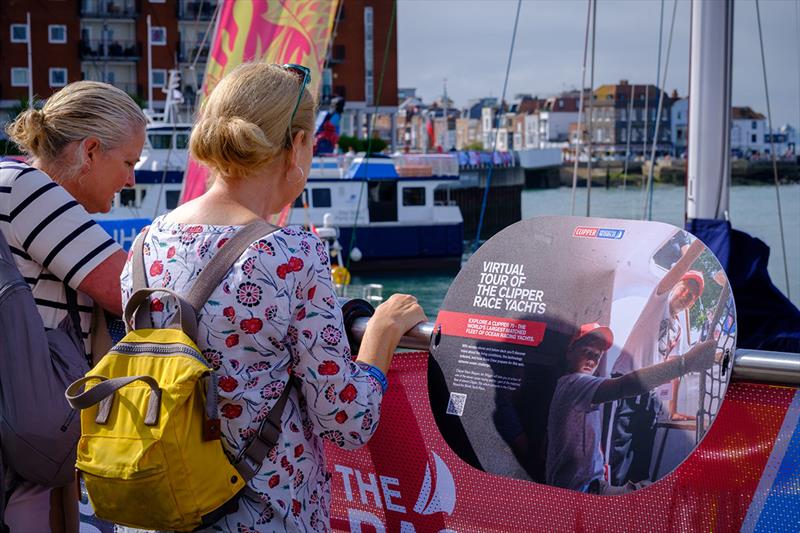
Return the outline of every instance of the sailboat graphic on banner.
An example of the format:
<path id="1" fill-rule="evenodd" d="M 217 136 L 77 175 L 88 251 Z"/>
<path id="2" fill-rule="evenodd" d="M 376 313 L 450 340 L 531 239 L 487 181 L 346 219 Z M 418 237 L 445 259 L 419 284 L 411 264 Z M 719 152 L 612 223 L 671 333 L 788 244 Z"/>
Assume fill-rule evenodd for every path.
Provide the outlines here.
<path id="1" fill-rule="evenodd" d="M 455 507 L 456 498 L 455 481 L 446 463 L 433 451 L 435 477 L 432 477 L 430 461 L 426 466 L 425 475 L 418 499 L 414 507 L 414 511 L 419 514 L 426 515 L 442 512 L 452 514 Z"/>

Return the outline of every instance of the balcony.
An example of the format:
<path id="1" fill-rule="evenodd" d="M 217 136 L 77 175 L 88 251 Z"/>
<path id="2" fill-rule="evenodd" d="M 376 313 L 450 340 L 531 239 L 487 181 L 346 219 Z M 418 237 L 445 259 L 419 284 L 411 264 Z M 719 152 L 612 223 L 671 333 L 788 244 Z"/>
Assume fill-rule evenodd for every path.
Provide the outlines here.
<path id="1" fill-rule="evenodd" d="M 137 15 L 136 5 L 134 0 L 82 0 L 81 5 L 81 17 L 111 18 L 133 18 Z"/>
<path id="2" fill-rule="evenodd" d="M 210 45 L 208 41 L 204 43 L 201 41 L 180 41 L 178 47 L 178 53 L 179 61 L 184 62 L 193 62 L 197 56 L 197 62 L 203 63 L 207 61 Z"/>
<path id="3" fill-rule="evenodd" d="M 203 1 L 189 0 L 180 0 L 178 4 L 178 18 L 182 20 L 211 20 L 216 9 L 217 5 L 217 0 L 207 0 Z"/>
<path id="4" fill-rule="evenodd" d="M 90 60 L 102 60 L 131 61 L 140 58 L 140 46 L 136 41 L 130 40 L 89 40 L 81 39 L 80 46 L 81 59 Z"/>

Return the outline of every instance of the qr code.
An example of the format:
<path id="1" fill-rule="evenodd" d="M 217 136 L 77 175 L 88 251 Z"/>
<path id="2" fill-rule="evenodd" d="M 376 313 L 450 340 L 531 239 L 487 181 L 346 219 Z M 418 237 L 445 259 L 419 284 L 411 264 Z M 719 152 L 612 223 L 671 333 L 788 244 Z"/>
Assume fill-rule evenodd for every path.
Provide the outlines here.
<path id="1" fill-rule="evenodd" d="M 464 408 L 467 396 L 466 394 L 454 392 L 451 391 L 449 401 L 447 407 L 446 413 L 452 415 L 459 416 L 459 417 L 463 415 Z"/>

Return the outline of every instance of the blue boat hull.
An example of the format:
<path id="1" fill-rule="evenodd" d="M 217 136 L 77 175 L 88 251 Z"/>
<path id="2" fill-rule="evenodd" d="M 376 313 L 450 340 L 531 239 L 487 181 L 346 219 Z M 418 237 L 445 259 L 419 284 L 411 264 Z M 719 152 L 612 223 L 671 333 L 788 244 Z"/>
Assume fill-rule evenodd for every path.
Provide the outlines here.
<path id="1" fill-rule="evenodd" d="M 350 269 L 355 272 L 381 270 L 404 270 L 410 268 L 422 268 L 434 270 L 449 270 L 454 271 L 460 268 L 463 249 L 463 223 L 449 225 L 425 226 L 377 226 L 356 228 L 355 240 L 352 240 L 353 229 L 349 227 L 340 227 L 339 241 L 346 255 L 352 247 L 357 247 L 362 252 L 362 260 L 350 262 Z"/>

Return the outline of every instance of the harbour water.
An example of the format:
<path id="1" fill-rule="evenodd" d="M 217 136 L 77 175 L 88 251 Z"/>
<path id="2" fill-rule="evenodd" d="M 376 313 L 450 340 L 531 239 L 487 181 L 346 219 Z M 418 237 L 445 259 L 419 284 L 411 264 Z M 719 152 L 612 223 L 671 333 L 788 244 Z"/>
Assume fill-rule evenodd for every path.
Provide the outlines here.
<path id="1" fill-rule="evenodd" d="M 786 295 L 786 290 L 775 189 L 771 186 L 735 186 L 731 188 L 730 215 L 732 226 L 764 241 L 770 248 L 769 272 L 774 284 Z M 403 272 L 355 276 L 352 283 L 379 283 L 384 285 L 384 298 L 396 292 L 406 292 L 416 296 L 425 310 L 430 320 L 434 320 L 454 276 L 439 273 Z M 791 298 L 794 304 L 800 306 L 800 184 L 781 185 L 780 194 L 783 213 Z M 641 219 L 643 208 L 642 190 L 636 185 L 624 189 L 620 188 L 607 189 L 594 187 L 591 192 L 591 215 L 599 217 Z M 569 215 L 571 208 L 571 189 L 563 188 L 522 191 L 522 218 L 546 215 Z M 654 192 L 653 219 L 683 228 L 685 197 L 685 187 L 657 186 Z M 586 211 L 586 189 L 577 189 L 575 214 L 583 215 Z"/>

